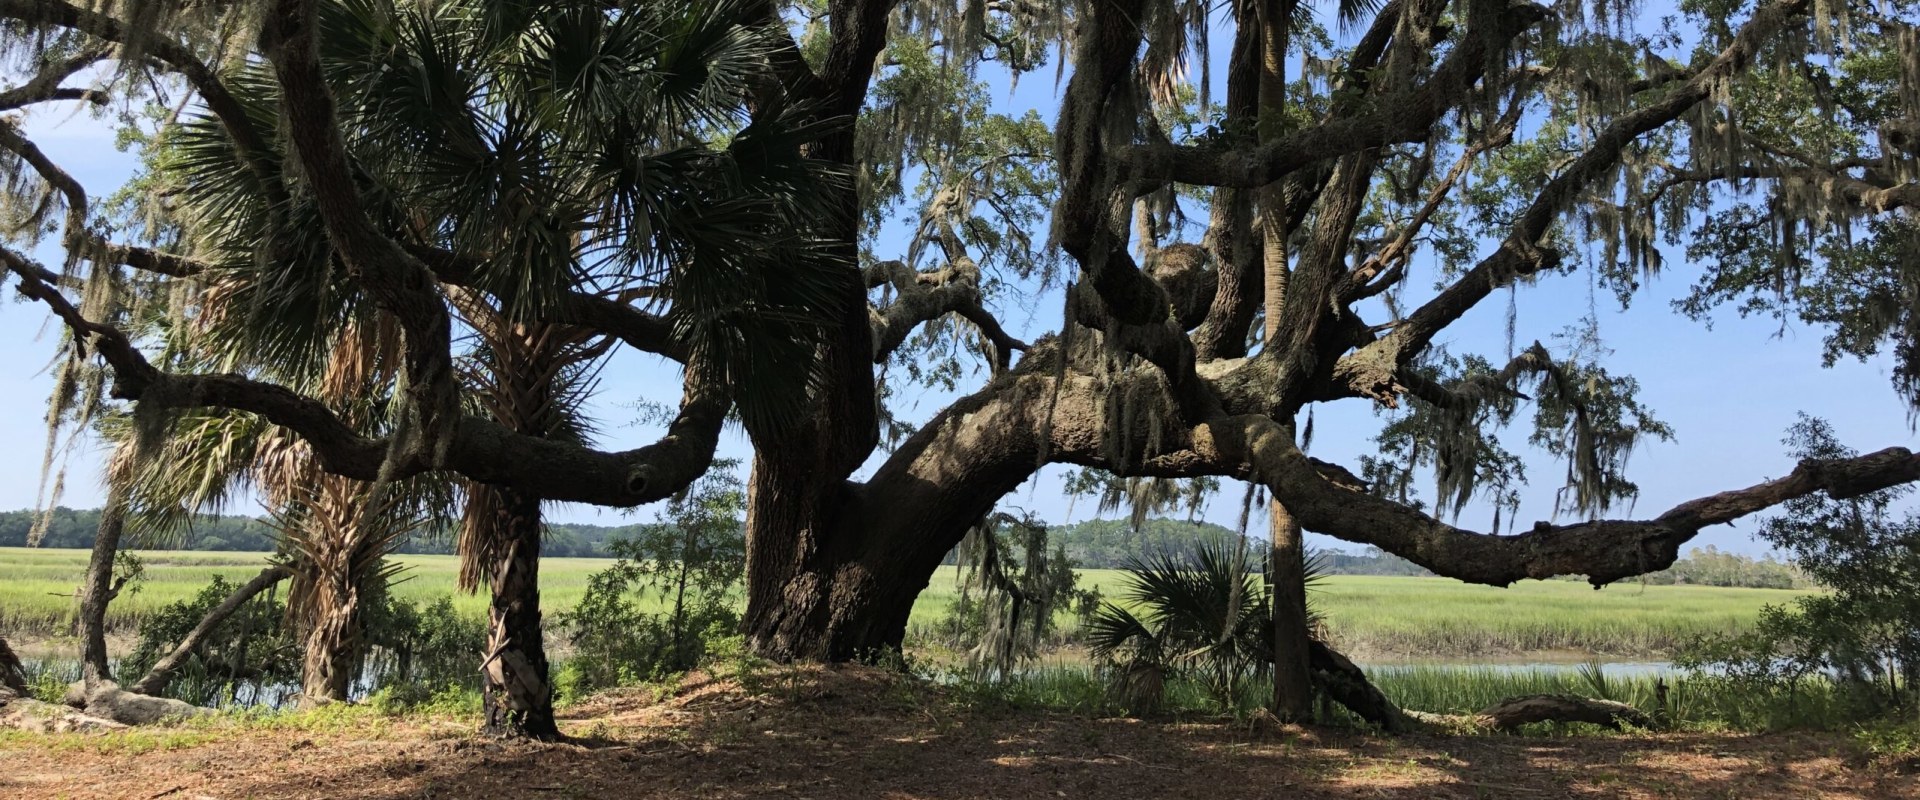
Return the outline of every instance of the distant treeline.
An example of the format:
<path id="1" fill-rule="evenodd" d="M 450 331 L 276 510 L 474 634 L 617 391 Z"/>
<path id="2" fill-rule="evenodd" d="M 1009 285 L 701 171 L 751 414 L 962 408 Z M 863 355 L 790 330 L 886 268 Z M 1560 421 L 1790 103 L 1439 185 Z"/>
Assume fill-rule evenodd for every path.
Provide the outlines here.
<path id="1" fill-rule="evenodd" d="M 1214 523 L 1152 518 L 1136 530 L 1125 520 L 1091 520 L 1050 528 L 1048 541 L 1063 546 L 1071 562 L 1083 569 L 1119 569 L 1135 558 L 1184 553 L 1189 543 L 1206 536 L 1234 536 L 1234 531 Z M 1765 588 L 1798 588 L 1811 584 L 1792 563 L 1723 552 L 1710 546 L 1694 550 L 1667 570 L 1641 577 L 1646 583 Z M 278 548 L 277 532 L 265 522 L 252 516 L 197 516 L 176 541 L 143 540 L 137 527 L 128 531 L 137 547 L 211 551 L 268 552 Z M 633 535 L 646 522 L 625 525 L 549 524 L 542 554 L 553 557 L 612 557 L 608 542 Z M 1431 576 L 1426 569 L 1374 547 L 1359 553 L 1328 550 L 1321 554 L 1324 575 Z M 97 528 L 100 511 L 54 508 L 41 547 L 90 549 Z M 23 547 L 39 512 L 25 510 L 0 513 L 0 546 Z M 452 530 L 417 533 L 404 541 L 397 551 L 410 554 L 451 554 Z M 1250 536 L 1247 544 L 1256 569 L 1264 556 L 1264 541 Z"/>
<path id="2" fill-rule="evenodd" d="M 278 548 L 278 533 L 262 519 L 233 515 L 199 515 L 172 540 L 155 540 L 130 523 L 127 534 L 137 548 L 241 552 L 271 552 Z M 555 557 L 612 557 L 607 542 L 634 533 L 643 523 L 618 526 L 571 524 L 549 524 L 542 550 L 544 555 Z M 50 548 L 91 548 L 98 525 L 100 510 L 78 510 L 61 507 L 54 509 L 40 546 Z M 396 550 L 406 554 L 451 554 L 455 537 L 452 530 L 430 530 L 408 536 Z M 24 510 L 0 513 L 0 546 L 23 547 L 40 512 Z"/>
<path id="3" fill-rule="evenodd" d="M 1738 554 L 1719 551 L 1713 545 L 1694 549 L 1667 570 L 1647 575 L 1640 579 L 1650 584 L 1789 589 L 1814 587 L 1815 583 L 1794 563 L 1778 560 L 1770 556 L 1758 559 Z"/>

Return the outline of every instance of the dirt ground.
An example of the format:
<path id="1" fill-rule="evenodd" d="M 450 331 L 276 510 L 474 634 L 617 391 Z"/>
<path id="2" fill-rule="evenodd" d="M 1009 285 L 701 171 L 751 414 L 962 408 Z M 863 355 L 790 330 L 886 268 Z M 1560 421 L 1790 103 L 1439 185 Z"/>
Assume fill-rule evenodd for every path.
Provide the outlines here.
<path id="1" fill-rule="evenodd" d="M 1839 736 L 1690 734 L 1556 738 L 1536 736 L 1372 736 L 1334 731 L 1251 727 L 1222 722 L 1155 722 L 962 707 L 933 689 L 862 668 L 815 669 L 767 681 L 748 693 L 735 682 L 692 679 L 672 696 L 633 692 L 603 697 L 567 710 L 563 743 L 505 743 L 477 737 L 468 721 L 396 720 L 364 713 L 339 715 L 332 723 L 218 722 L 126 734 L 0 737 L 0 798 L 571 798 L 1060 798 L 1621 798 L 1920 798 L 1920 776 L 1911 764 L 1866 763 Z"/>

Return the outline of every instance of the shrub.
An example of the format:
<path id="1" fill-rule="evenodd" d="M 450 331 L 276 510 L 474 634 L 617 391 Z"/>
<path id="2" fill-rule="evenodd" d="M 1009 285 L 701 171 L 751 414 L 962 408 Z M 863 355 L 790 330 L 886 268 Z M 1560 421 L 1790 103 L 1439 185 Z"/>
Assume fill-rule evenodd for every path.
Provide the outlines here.
<path id="1" fill-rule="evenodd" d="M 592 575 L 580 604 L 559 620 L 576 648 L 559 681 L 563 697 L 579 697 L 598 689 L 656 679 L 695 668 L 703 661 L 709 641 L 732 633 L 740 621 L 728 598 L 744 578 L 745 536 L 740 516 L 745 500 L 738 480 L 724 465 L 670 500 L 664 522 L 643 526 L 632 538 L 610 541 L 610 550 L 619 558 L 613 565 Z"/>
<path id="2" fill-rule="evenodd" d="M 451 686 L 479 690 L 479 674 L 477 668 L 486 637 L 485 625 L 481 620 L 464 617 L 455 610 L 451 598 L 443 596 L 423 607 L 389 598 L 375 606 L 368 619 L 367 640 L 375 649 L 367 665 L 377 689 L 405 684 L 438 688 Z"/>
<path id="3" fill-rule="evenodd" d="M 221 701 L 237 699 L 242 688 L 253 688 L 249 702 L 262 700 L 261 688 L 274 685 L 297 685 L 300 679 L 300 643 L 284 623 L 285 606 L 270 592 L 245 603 L 198 645 L 168 684 L 165 695 L 199 705 L 211 705 Z M 231 595 L 235 587 L 218 574 L 195 597 L 165 605 L 140 625 L 135 649 L 117 667 L 118 674 L 130 681 L 142 676 L 175 647 L 215 607 Z"/>

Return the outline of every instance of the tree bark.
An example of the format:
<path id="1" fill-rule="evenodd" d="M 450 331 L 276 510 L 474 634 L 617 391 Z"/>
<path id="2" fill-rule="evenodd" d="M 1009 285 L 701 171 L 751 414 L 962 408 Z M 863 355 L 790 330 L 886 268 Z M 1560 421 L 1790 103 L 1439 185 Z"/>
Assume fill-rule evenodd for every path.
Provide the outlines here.
<path id="1" fill-rule="evenodd" d="M 1401 732 L 1412 728 L 1412 723 L 1405 713 L 1381 692 L 1352 661 L 1319 640 L 1309 640 L 1312 667 L 1323 690 L 1334 700 L 1358 716 L 1388 732 Z"/>
<path id="2" fill-rule="evenodd" d="M 23 666 L 4 638 L 0 638 L 0 686 L 12 691 L 16 696 L 27 697 L 32 694 L 25 681 Z"/>
<path id="3" fill-rule="evenodd" d="M 1267 574 L 1271 587 L 1271 615 L 1274 627 L 1273 713 L 1285 722 L 1305 722 L 1313 720 L 1313 697 L 1304 588 L 1304 555 L 1300 525 L 1277 499 L 1270 503 L 1270 547 Z M 1287 249 L 1287 204 L 1283 185 L 1278 181 L 1259 190 L 1259 210 L 1261 223 L 1264 290 L 1264 348 L 1272 358 L 1279 343 L 1280 320 L 1290 279 Z M 1259 131 L 1262 142 L 1278 140 L 1283 134 L 1285 102 L 1285 59 L 1294 4 L 1291 0 L 1268 0 L 1261 9 L 1262 51 L 1259 90 Z"/>
<path id="4" fill-rule="evenodd" d="M 751 646 L 760 656 L 783 661 L 817 659 L 840 661 L 898 651 L 915 597 L 926 587 L 944 555 L 1005 495 L 1038 470 L 1040 450 L 1036 434 L 1048 414 L 1043 391 L 1025 375 L 1040 368 L 1027 366 L 952 405 L 902 444 L 864 485 L 847 482 L 821 466 L 820 450 L 797 452 L 763 449 L 757 457 L 748 504 L 748 608 L 744 625 Z M 1091 438 L 1098 415 L 1085 407 L 1061 405 L 1054 430 L 1071 430 Z"/>
<path id="5" fill-rule="evenodd" d="M 495 488 L 502 496 L 500 530 L 505 531 L 504 554 L 490 579 L 491 599 L 488 642 L 481 670 L 485 713 L 484 731 L 493 735 L 553 739 L 560 735 L 554 717 L 548 660 L 544 651 L 538 581 L 541 528 L 540 500 L 513 491 Z"/>
<path id="6" fill-rule="evenodd" d="M 799 487 L 780 485 L 779 470 L 759 463 L 749 508 L 748 612 L 743 624 L 752 650 L 763 657 L 784 662 L 808 660 L 840 661 L 867 660 L 898 650 L 904 639 L 907 615 L 916 596 L 926 585 L 933 569 L 905 563 L 888 564 L 880 554 L 894 531 L 880 529 L 864 518 L 852 489 L 845 486 L 809 503 L 781 494 Z"/>
<path id="7" fill-rule="evenodd" d="M 348 700 L 355 665 L 358 661 L 359 633 L 355 618 L 358 613 L 358 598 L 350 594 L 320 606 L 314 625 L 306 632 L 302 668 L 302 686 L 301 705 L 311 707 Z"/>
<path id="8" fill-rule="evenodd" d="M 105 614 L 118 588 L 113 585 L 113 568 L 123 534 L 129 493 L 124 481 L 110 478 L 108 498 L 101 514 L 80 598 L 78 630 L 83 649 L 82 681 L 90 689 L 101 681 L 112 680 L 105 635 Z"/>
<path id="9" fill-rule="evenodd" d="M 172 678 L 175 670 L 230 616 L 256 595 L 290 576 L 293 571 L 284 565 L 274 565 L 265 569 L 257 576 L 237 589 L 225 600 L 208 613 L 170 653 L 155 664 L 149 672 L 128 690 L 139 694 L 156 695 L 163 691 Z"/>
<path id="10" fill-rule="evenodd" d="M 1270 504 L 1271 545 L 1269 554 L 1268 575 L 1271 587 L 1274 646 L 1273 684 L 1275 716 L 1286 722 L 1309 722 L 1313 720 L 1313 690 L 1311 652 L 1312 637 L 1308 628 L 1305 604 L 1303 536 L 1301 528 L 1282 504 L 1276 501 Z"/>

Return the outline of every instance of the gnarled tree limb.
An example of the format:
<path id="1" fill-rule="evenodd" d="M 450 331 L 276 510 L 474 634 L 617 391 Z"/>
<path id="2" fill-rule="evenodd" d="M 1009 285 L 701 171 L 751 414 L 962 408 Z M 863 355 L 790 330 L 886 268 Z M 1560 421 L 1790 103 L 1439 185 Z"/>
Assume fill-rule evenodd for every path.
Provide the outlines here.
<path id="1" fill-rule="evenodd" d="M 1276 498 L 1280 498 L 1308 529 L 1348 541 L 1374 545 L 1443 575 L 1469 582 L 1504 586 L 1518 580 L 1580 574 L 1597 586 L 1669 567 L 1678 557 L 1680 547 L 1709 525 L 1725 523 L 1796 498 L 1820 492 L 1840 500 L 1920 479 L 1920 456 L 1898 446 L 1850 459 L 1802 461 L 1788 476 L 1682 503 L 1650 520 L 1595 520 L 1559 525 L 1540 523 L 1518 535 L 1481 534 L 1454 527 L 1410 507 L 1333 482 L 1294 444 L 1292 435 L 1272 419 L 1244 416 L 1217 421 L 1195 431 L 1195 447 L 1229 461 L 1243 456 Z"/>
<path id="2" fill-rule="evenodd" d="M 318 400 L 277 385 L 234 374 L 173 374 L 156 369 L 118 328 L 86 319 L 66 297 L 43 280 L 31 261 L 6 248 L 0 248 L 0 263 L 19 277 L 21 294 L 46 304 L 73 332 L 78 347 L 92 347 L 114 371 L 114 396 L 166 408 L 221 408 L 255 413 L 289 430 L 309 444 L 317 461 L 330 473 L 371 481 L 382 477 L 403 478 L 433 469 L 449 469 L 476 480 L 514 487 L 549 499 L 628 507 L 663 499 L 694 481 L 710 463 L 731 401 L 715 379 L 696 364 L 690 365 L 680 413 L 659 441 L 634 450 L 607 452 L 517 433 L 491 421 L 469 416 L 454 418 L 442 459 L 436 463 L 417 458 L 387 464 L 391 440 L 364 437 Z"/>
<path id="3" fill-rule="evenodd" d="M 1809 0 L 1778 0 L 1759 9 L 1735 36 L 1733 41 L 1695 75 L 1658 100 L 1617 118 L 1592 138 L 1586 150 L 1547 184 L 1518 219 L 1506 240 L 1492 253 L 1379 340 L 1342 359 L 1338 378 L 1363 394 L 1375 397 L 1395 372 L 1427 347 L 1434 337 L 1499 287 L 1558 264 L 1559 256 L 1541 245 L 1553 222 L 1581 190 L 1612 168 L 1632 141 L 1675 120 L 1711 95 L 1731 74 L 1745 68 L 1757 51 L 1794 17 L 1804 12 Z"/>
<path id="4" fill-rule="evenodd" d="M 900 262 L 892 261 L 874 265 L 867 270 L 868 284 L 891 283 L 896 293 L 894 301 L 885 307 L 872 309 L 875 363 L 883 363 L 921 325 L 949 314 L 957 315 L 974 324 L 993 346 L 992 359 L 997 371 L 1008 369 L 1012 352 L 1028 350 L 1028 344 L 1011 336 L 983 305 L 980 269 L 962 253 L 946 267 L 936 270 L 915 272 Z"/>

